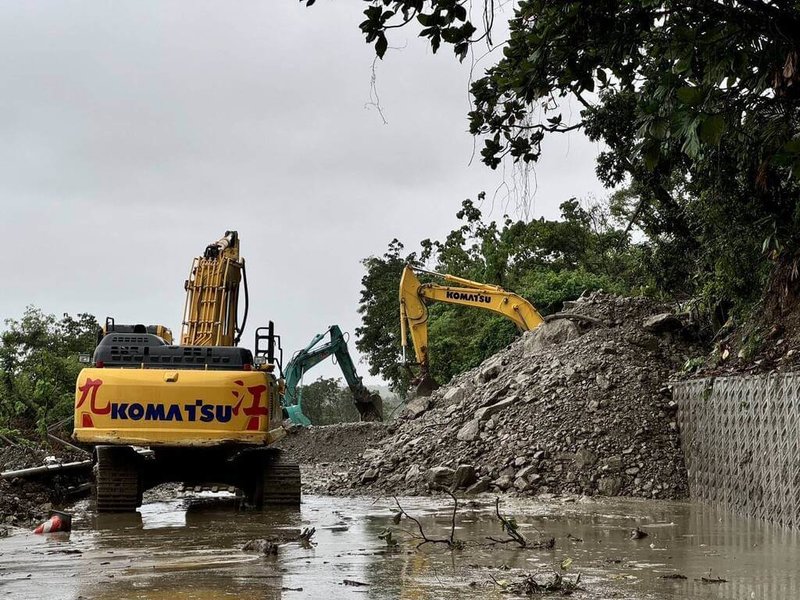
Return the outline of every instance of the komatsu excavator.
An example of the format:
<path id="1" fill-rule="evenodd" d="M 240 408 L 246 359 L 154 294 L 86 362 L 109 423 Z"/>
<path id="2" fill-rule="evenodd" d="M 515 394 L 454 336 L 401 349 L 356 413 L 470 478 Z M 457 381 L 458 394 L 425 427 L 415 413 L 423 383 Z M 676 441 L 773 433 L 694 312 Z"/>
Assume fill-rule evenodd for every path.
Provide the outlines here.
<path id="1" fill-rule="evenodd" d="M 282 389 L 280 337 L 274 333 L 274 324 L 256 329 L 254 351 L 238 347 L 244 324 L 238 321 L 239 284 L 244 282 L 246 319 L 247 297 L 245 262 L 240 256 L 238 233 L 229 231 L 194 260 L 185 286 L 186 299 L 180 345 L 172 345 L 172 333 L 162 326 L 118 325 L 109 319 L 92 358 L 92 365 L 82 370 L 76 384 L 74 439 L 96 446 L 96 496 L 98 512 L 131 512 L 141 505 L 143 490 L 162 482 L 175 481 L 193 486 L 215 484 L 234 486 L 243 491 L 249 504 L 258 507 L 273 504 L 300 504 L 300 472 L 297 465 L 285 461 L 278 451 L 267 447 L 283 436 L 281 400 Z"/>
<path id="2" fill-rule="evenodd" d="M 412 341 L 419 373 L 415 380 L 417 397 L 429 395 L 438 386 L 431 376 L 429 370 L 428 323 L 427 304 L 431 302 L 441 302 L 466 306 L 490 311 L 503 316 L 514 322 L 520 330 L 526 331 L 535 329 L 544 322 L 537 310 L 526 300 L 513 292 L 509 292 L 498 286 L 480 283 L 448 274 L 442 274 L 406 265 L 401 276 L 399 292 L 402 354 L 404 363 L 408 364 L 406 356 L 406 351 L 409 333 Z M 421 283 L 416 273 L 420 273 L 435 277 L 455 285 L 454 286 L 431 283 Z"/>
<path id="3" fill-rule="evenodd" d="M 332 355 L 338 362 L 352 395 L 362 421 L 379 421 L 383 419 L 382 408 L 382 400 L 379 394 L 371 393 L 364 385 L 361 377 L 357 374 L 356 369 L 348 350 L 347 342 L 338 325 L 331 325 L 326 332 L 316 335 L 308 346 L 294 355 L 285 369 L 286 384 L 283 405 L 290 420 L 297 425 L 308 426 L 312 424 L 302 410 L 302 389 L 299 385 L 305 372 Z M 329 334 L 331 341 L 317 345 Z"/>

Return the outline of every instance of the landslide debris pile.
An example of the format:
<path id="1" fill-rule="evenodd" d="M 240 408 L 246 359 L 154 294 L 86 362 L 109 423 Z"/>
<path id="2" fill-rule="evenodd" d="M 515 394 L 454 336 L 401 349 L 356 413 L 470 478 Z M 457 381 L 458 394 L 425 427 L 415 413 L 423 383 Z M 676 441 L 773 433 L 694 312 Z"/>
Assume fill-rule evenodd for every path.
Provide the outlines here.
<path id="1" fill-rule="evenodd" d="M 700 351 L 680 319 L 670 314 L 670 308 L 644 298 L 623 298 L 597 292 L 565 307 L 566 311 L 603 322 L 557 319 L 526 335 L 473 370 L 463 373 L 430 397 L 413 399 L 391 434 L 363 454 L 364 458 L 345 474 L 331 479 L 324 490 L 329 493 L 425 494 L 439 485 L 471 492 L 500 491 L 530 495 L 546 493 L 635 496 L 653 498 L 684 498 L 689 490 L 675 420 L 676 408 L 666 383 L 671 373 Z"/>

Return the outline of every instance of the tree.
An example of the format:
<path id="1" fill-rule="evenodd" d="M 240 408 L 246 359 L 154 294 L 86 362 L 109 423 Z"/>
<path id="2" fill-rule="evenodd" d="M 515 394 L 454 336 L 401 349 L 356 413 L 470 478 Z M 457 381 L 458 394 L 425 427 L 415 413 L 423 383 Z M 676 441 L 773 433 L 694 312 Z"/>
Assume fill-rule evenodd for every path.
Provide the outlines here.
<path id="1" fill-rule="evenodd" d="M 311 421 L 315 425 L 326 425 L 345 422 L 356 422 L 360 420 L 359 414 L 354 404 L 352 393 L 346 388 L 342 387 L 341 379 L 320 377 L 311 383 L 302 387 L 302 394 L 303 412 Z"/>
<path id="2" fill-rule="evenodd" d="M 366 273 L 362 278 L 362 286 L 359 308 L 363 324 L 356 329 L 356 348 L 369 359 L 369 374 L 374 375 L 381 374 L 388 381 L 393 392 L 403 396 L 410 380 L 409 372 L 402 363 L 400 354 L 401 340 L 399 317 L 398 287 L 402 271 L 406 263 L 416 264 L 417 260 L 416 253 L 404 254 L 404 245 L 394 238 L 383 257 L 369 257 L 362 261 Z"/>
<path id="3" fill-rule="evenodd" d="M 471 87 L 474 108 L 469 114 L 470 132 L 483 138 L 482 161 L 495 169 L 505 157 L 527 163 L 540 158 L 544 136 L 579 130 L 605 147 L 597 159 L 597 174 L 609 188 L 627 184 L 627 200 L 616 209 L 649 237 L 649 260 L 670 275 L 663 289 L 687 296 L 700 296 L 712 312 L 728 306 L 746 306 L 763 286 L 772 261 L 791 264 L 788 272 L 797 274 L 800 248 L 800 211 L 798 207 L 800 172 L 800 5 L 794 0 L 522 0 L 516 4 L 500 57 Z M 393 28 L 415 27 L 434 51 L 447 44 L 461 61 L 479 40 L 491 45 L 496 1 L 484 0 L 473 18 L 468 0 L 382 0 L 368 3 L 360 28 L 379 57 L 384 57 Z M 564 108 L 570 103 L 580 107 L 572 121 Z"/>
<path id="4" fill-rule="evenodd" d="M 92 315 L 82 313 L 74 317 L 66 314 L 59 320 L 54 315 L 43 313 L 40 309 L 28 307 L 20 320 L 6 319 L 6 330 L 0 338 L 0 424 L 11 425 L 19 422 L 37 425 L 40 429 L 52 422 L 70 416 L 74 402 L 75 384 L 82 365 L 77 358 L 80 353 L 93 351 L 99 325 Z"/>

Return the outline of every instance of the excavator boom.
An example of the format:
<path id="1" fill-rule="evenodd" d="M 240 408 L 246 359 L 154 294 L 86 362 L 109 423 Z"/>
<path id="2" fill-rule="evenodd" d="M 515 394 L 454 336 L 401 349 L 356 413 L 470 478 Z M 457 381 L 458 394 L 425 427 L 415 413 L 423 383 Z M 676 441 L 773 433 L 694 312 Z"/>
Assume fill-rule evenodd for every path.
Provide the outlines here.
<path id="1" fill-rule="evenodd" d="M 400 287 L 400 305 L 401 339 L 404 363 L 407 361 L 406 352 L 409 334 L 413 345 L 416 361 L 421 370 L 418 380 L 418 396 L 429 392 L 436 386 L 429 374 L 428 317 L 427 302 L 442 302 L 487 310 L 503 316 L 515 323 L 520 330 L 526 331 L 534 329 L 543 323 L 543 319 L 536 309 L 525 299 L 498 286 L 480 283 L 451 275 L 416 269 L 407 264 L 401 276 Z M 452 286 L 431 283 L 421 283 L 415 272 L 425 273 L 458 285 Z"/>

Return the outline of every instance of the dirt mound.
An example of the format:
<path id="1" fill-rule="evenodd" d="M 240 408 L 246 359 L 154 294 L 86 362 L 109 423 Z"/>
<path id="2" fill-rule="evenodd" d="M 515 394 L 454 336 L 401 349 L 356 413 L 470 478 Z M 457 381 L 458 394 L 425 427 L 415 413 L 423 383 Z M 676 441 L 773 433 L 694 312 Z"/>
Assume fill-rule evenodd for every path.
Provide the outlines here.
<path id="1" fill-rule="evenodd" d="M 384 423 L 364 422 L 324 426 L 300 427 L 290 427 L 288 435 L 277 443 L 276 447 L 281 449 L 292 459 L 301 464 L 303 479 L 303 492 L 308 493 L 318 493 L 339 485 L 339 481 L 344 478 L 351 468 L 362 461 L 362 456 L 368 448 L 379 444 L 387 434 L 387 427 Z"/>
<path id="2" fill-rule="evenodd" d="M 564 493 L 637 496 L 659 498 L 684 498 L 687 494 L 687 482 L 674 415 L 675 407 L 665 384 L 672 372 L 703 350 L 697 348 L 681 322 L 668 307 L 643 298 L 621 298 L 598 293 L 566 306 L 566 312 L 590 318 L 554 321 L 529 333 L 475 369 L 462 374 L 430 397 L 412 400 L 395 430 L 340 477 L 332 477 L 323 489 L 329 493 L 368 493 L 423 494 L 435 486 L 481 491 L 503 491 L 523 494 Z"/>

